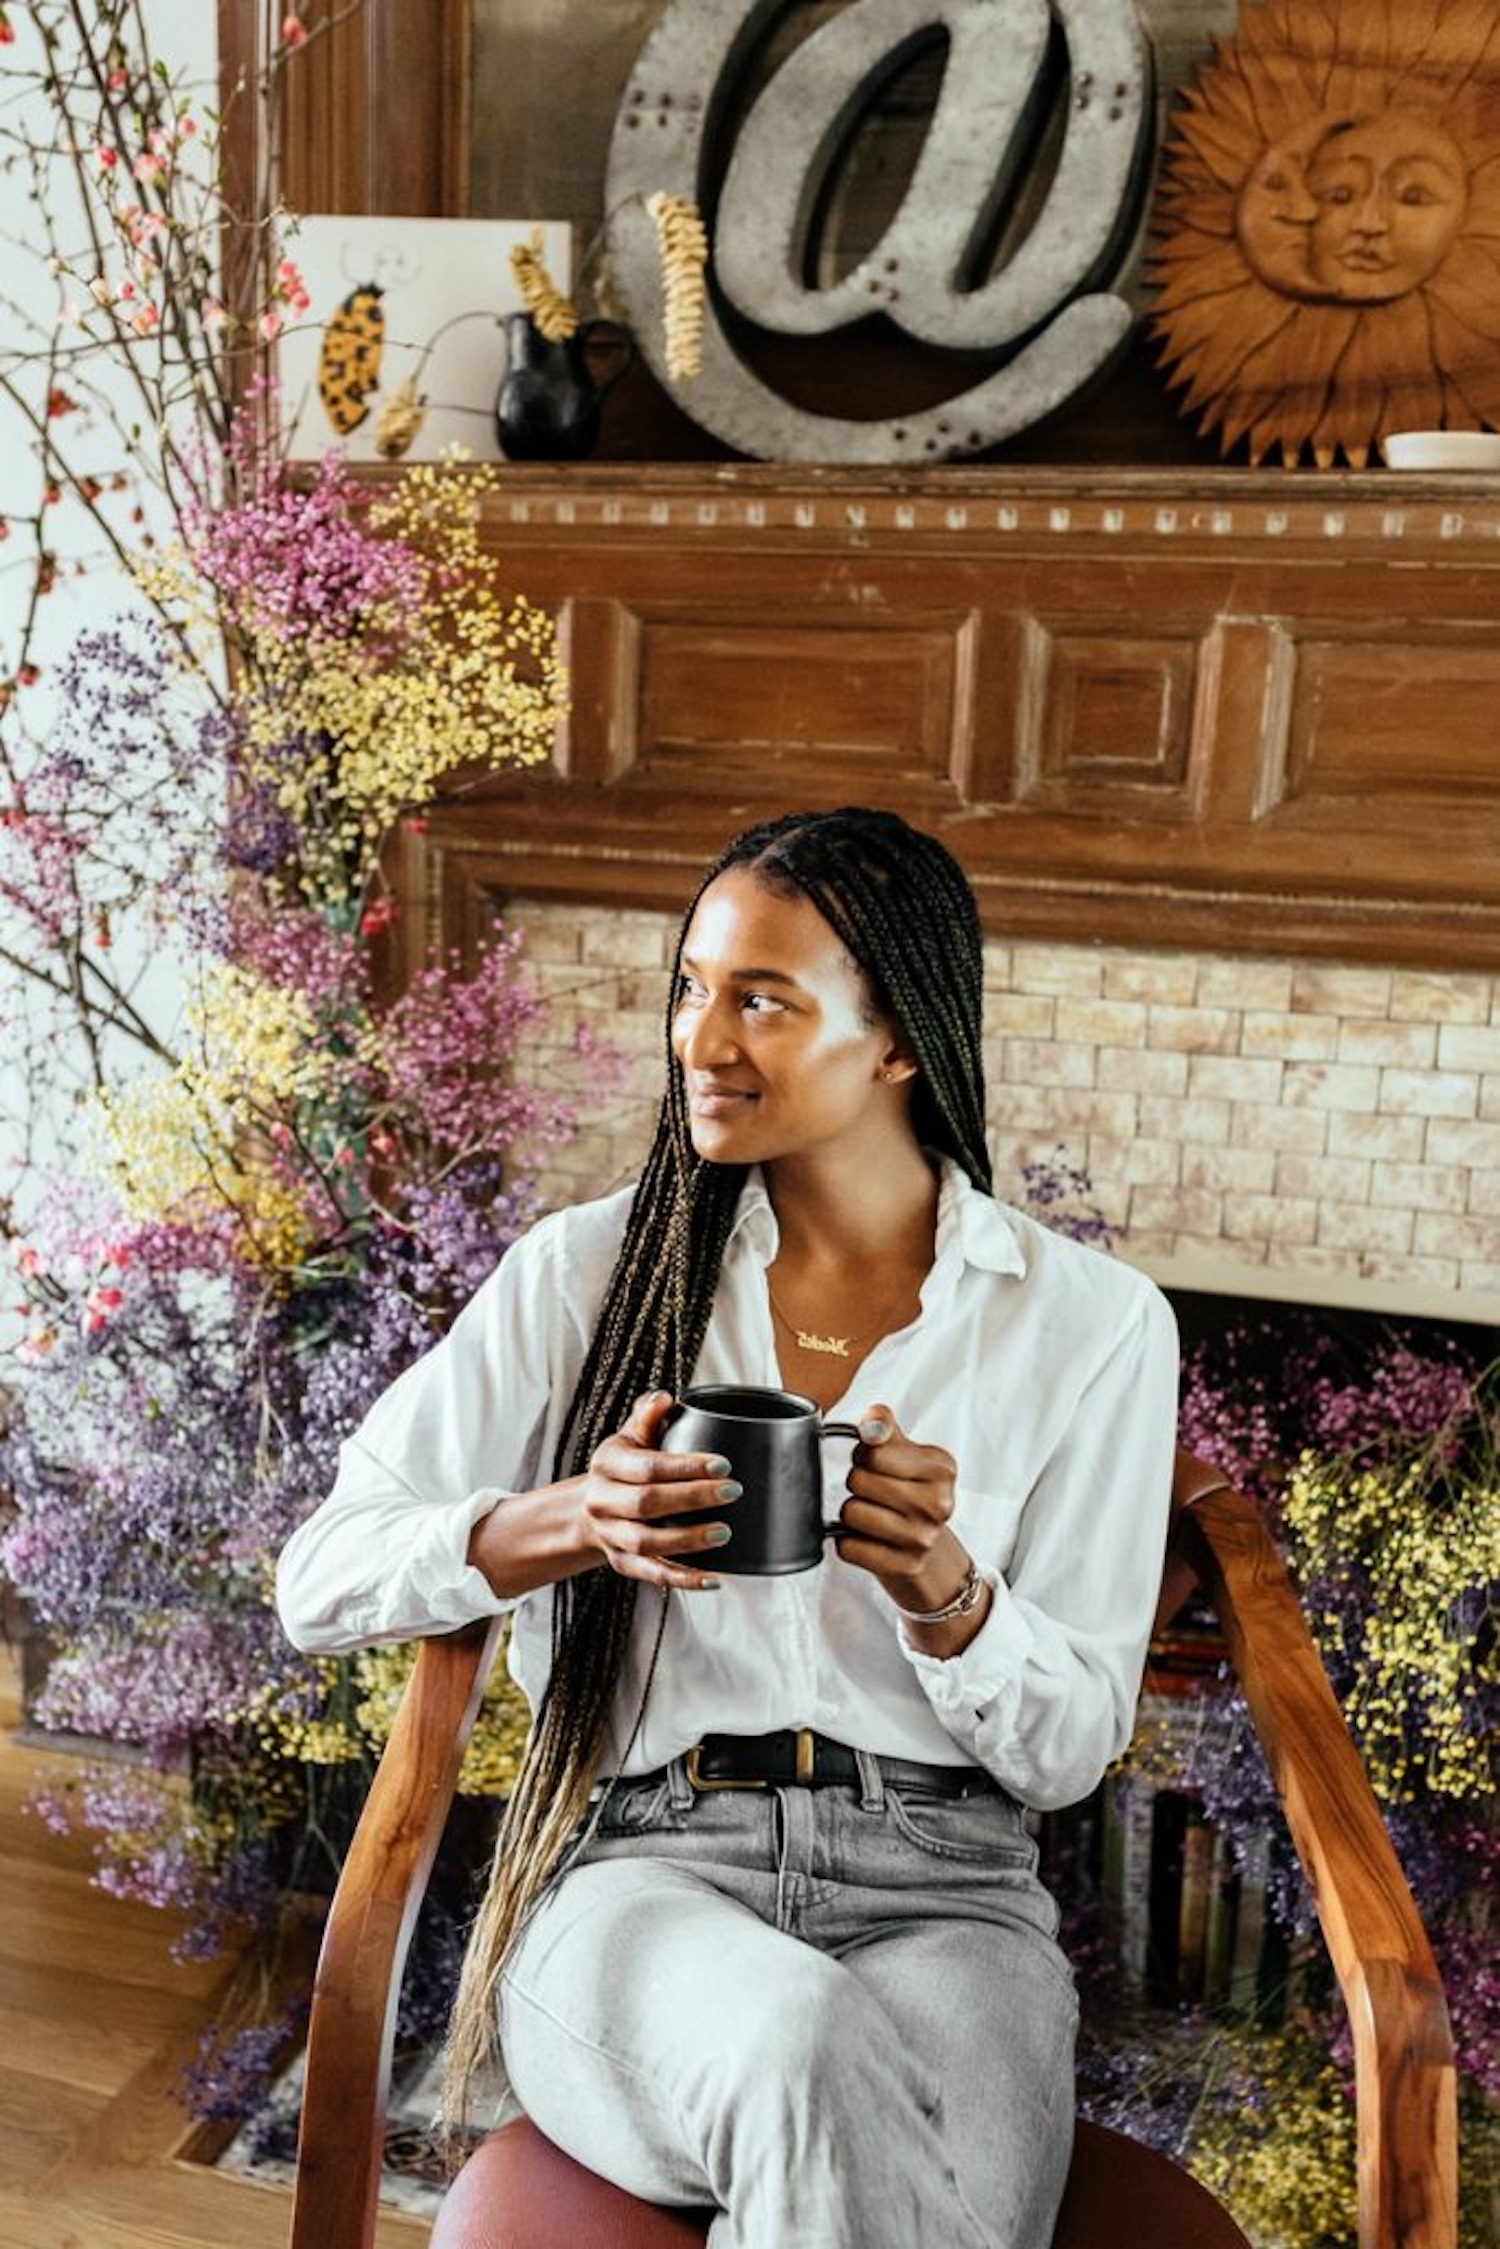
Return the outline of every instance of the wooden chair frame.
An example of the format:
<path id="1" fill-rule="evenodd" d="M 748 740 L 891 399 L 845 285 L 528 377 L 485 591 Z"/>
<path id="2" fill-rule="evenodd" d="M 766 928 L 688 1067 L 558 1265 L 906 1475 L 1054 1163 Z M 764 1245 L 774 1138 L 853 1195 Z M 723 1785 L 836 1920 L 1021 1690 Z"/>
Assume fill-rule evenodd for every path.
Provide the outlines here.
<path id="1" fill-rule="evenodd" d="M 1359 2249 L 1453 2249 L 1456 2242 L 1456 2080 L 1448 2012 L 1430 1946 L 1284 1567 L 1255 1505 L 1204 1464 L 1179 1452 L 1159 1624 L 1173 1615 L 1196 1584 L 1213 1605 L 1271 1770 L 1297 1854 L 1308 1878 L 1353 2031 L 1356 2073 Z M 397 1999 L 407 1951 L 499 1634 L 498 1620 L 425 1641 L 357 1828 L 329 1914 L 313 1995 L 290 2249 L 369 2249 L 373 2242 Z"/>

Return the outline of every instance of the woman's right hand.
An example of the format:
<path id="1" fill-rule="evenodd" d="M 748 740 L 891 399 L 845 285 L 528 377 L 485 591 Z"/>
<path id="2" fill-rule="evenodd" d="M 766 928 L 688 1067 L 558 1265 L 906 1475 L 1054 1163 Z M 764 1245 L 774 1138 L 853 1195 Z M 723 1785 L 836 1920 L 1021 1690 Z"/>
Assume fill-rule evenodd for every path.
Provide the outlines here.
<path id="1" fill-rule="evenodd" d="M 742 1492 L 723 1456 L 667 1453 L 655 1449 L 674 1400 L 662 1390 L 638 1398 L 624 1426 L 597 1448 L 581 1481 L 579 1504 L 584 1537 L 597 1549 L 598 1557 L 619 1575 L 686 1591 L 714 1589 L 720 1581 L 700 1568 L 683 1564 L 677 1557 L 727 1543 L 732 1533 L 726 1521 L 677 1525 L 661 1520 L 686 1511 L 731 1510 Z"/>

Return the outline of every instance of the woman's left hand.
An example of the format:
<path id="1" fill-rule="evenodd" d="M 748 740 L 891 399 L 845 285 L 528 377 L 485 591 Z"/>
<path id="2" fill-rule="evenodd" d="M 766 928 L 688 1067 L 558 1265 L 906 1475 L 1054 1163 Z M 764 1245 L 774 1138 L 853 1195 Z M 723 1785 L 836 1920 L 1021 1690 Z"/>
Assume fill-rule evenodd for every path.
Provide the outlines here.
<path id="1" fill-rule="evenodd" d="M 936 1610 L 954 1599 L 964 1584 L 971 1558 L 949 1525 L 955 1504 L 957 1469 L 952 1456 L 939 1446 L 919 1444 L 902 1433 L 890 1408 L 878 1404 L 867 1409 L 859 1421 L 861 1440 L 854 1453 L 836 1548 L 844 1561 L 872 1573 L 898 1607 L 909 1612 Z"/>

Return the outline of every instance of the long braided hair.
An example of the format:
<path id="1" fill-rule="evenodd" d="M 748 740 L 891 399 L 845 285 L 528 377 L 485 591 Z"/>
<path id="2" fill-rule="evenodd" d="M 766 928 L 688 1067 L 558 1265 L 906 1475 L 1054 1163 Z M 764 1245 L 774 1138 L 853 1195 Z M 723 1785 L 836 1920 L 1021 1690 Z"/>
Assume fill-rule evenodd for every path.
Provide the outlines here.
<path id="1" fill-rule="evenodd" d="M 661 1388 L 677 1394 L 689 1384 L 710 1317 L 721 1261 L 745 1177 L 744 1168 L 707 1163 L 692 1149 L 684 1078 L 670 1047 L 682 945 L 699 897 L 720 874 L 744 868 L 772 890 L 812 900 L 869 985 L 870 1006 L 900 1027 L 919 1066 L 912 1097 L 912 1123 L 920 1143 L 954 1159 L 982 1191 L 993 1190 L 984 1133 L 981 934 L 973 893 L 961 869 L 945 847 L 891 813 L 846 807 L 829 813 L 793 813 L 743 831 L 707 871 L 684 918 L 674 961 L 667 1027 L 667 1084 L 654 1139 L 557 1447 L 553 1473 L 560 1478 L 583 1472 L 596 1448 L 622 1425 L 640 1394 Z M 450 2033 L 447 2110 L 461 2118 L 469 2079 L 493 2047 L 495 1993 L 503 1960 L 583 1817 L 598 1768 L 632 1627 L 638 1582 L 600 1568 L 554 1585 L 550 1678 L 498 1837 L 489 1886 L 469 1940 Z"/>

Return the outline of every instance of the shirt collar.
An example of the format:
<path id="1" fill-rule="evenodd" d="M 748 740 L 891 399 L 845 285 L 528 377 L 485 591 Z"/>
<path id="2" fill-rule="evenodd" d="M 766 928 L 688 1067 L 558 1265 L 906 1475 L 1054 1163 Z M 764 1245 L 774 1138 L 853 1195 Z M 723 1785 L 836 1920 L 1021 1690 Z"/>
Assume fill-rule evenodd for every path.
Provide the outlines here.
<path id="1" fill-rule="evenodd" d="M 934 1255 L 935 1271 L 952 1245 L 964 1263 L 991 1272 L 1024 1275 L 1027 1266 L 1013 1217 L 1006 1206 L 976 1188 L 965 1172 L 951 1158 L 938 1157 L 940 1192 Z M 748 1170 L 730 1230 L 730 1240 L 755 1254 L 763 1265 L 773 1263 L 780 1243 L 777 1222 L 760 1166 Z"/>
<path id="2" fill-rule="evenodd" d="M 964 1170 L 950 1158 L 940 1158 L 940 1195 L 935 1245 L 934 1270 L 953 1244 L 965 1264 L 987 1271 L 1023 1276 L 1026 1271 L 1026 1262 L 1013 1214 L 992 1196 L 977 1188 Z"/>
<path id="3" fill-rule="evenodd" d="M 779 1247 L 779 1230 L 760 1166 L 754 1165 L 748 1169 L 726 1243 L 753 1252 L 764 1266 L 773 1263 Z"/>

